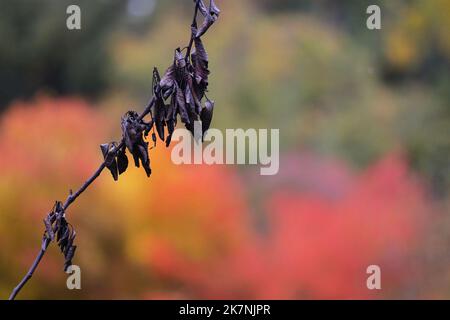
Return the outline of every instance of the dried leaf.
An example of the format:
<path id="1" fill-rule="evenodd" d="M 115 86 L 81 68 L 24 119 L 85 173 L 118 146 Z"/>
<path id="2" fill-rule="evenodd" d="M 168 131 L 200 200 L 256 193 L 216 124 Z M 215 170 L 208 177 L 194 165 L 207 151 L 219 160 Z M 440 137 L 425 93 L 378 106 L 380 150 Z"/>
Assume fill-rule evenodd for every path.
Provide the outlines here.
<path id="1" fill-rule="evenodd" d="M 199 38 L 205 34 L 208 30 L 214 23 L 217 19 L 217 16 L 208 14 L 205 18 L 202 24 L 198 30 L 195 36 L 195 38 Z"/>
<path id="2" fill-rule="evenodd" d="M 194 70 L 194 80 L 192 84 L 196 95 L 200 101 L 203 97 L 205 92 L 208 86 L 208 77 L 210 73 L 208 66 L 208 56 L 200 38 L 194 39 L 195 49 L 191 55 L 191 58 Z"/>
<path id="3" fill-rule="evenodd" d="M 204 17 L 208 15 L 209 14 L 208 10 L 205 5 L 203 1 L 204 0 L 194 0 L 194 2 L 198 2 L 198 6 L 199 10 Z"/>
<path id="4" fill-rule="evenodd" d="M 177 86 L 176 85 L 175 99 L 176 97 L 177 110 L 180 115 L 181 119 L 184 124 L 188 124 L 190 122 L 188 113 L 186 109 L 185 98 L 185 96 L 182 90 Z"/>
<path id="5" fill-rule="evenodd" d="M 121 148 L 117 155 L 117 163 L 118 171 L 119 175 L 125 172 L 128 166 L 128 158 L 126 155 L 126 150 L 125 148 Z"/>
<path id="6" fill-rule="evenodd" d="M 150 163 L 148 155 L 148 143 L 144 141 L 143 136 L 143 132 L 147 129 L 147 125 L 141 120 L 139 119 L 139 115 L 134 111 L 129 111 L 122 118 L 122 127 L 123 135 L 125 142 L 126 146 L 133 156 L 136 167 L 139 167 L 141 162 L 148 176 L 150 175 L 151 171 L 150 167 Z"/>
<path id="7" fill-rule="evenodd" d="M 162 91 L 162 95 L 164 99 L 166 99 L 173 93 L 173 89 L 175 81 L 175 67 L 176 66 L 172 65 L 166 71 L 159 84 Z"/>
<path id="8" fill-rule="evenodd" d="M 174 56 L 175 61 L 175 65 L 176 69 L 181 69 L 186 67 L 186 61 L 184 57 L 183 53 L 182 53 L 180 48 L 177 48 L 175 51 L 175 58 Z"/>
<path id="9" fill-rule="evenodd" d="M 71 246 L 68 250 L 67 255 L 65 255 L 65 258 L 64 271 L 68 271 L 67 270 L 72 264 L 72 260 L 75 254 L 75 253 L 77 246 Z"/>
<path id="10" fill-rule="evenodd" d="M 188 114 L 189 118 L 189 122 L 185 124 L 186 129 L 190 131 L 196 139 L 194 129 L 195 121 L 199 120 L 198 119 L 198 117 L 196 113 L 189 111 Z"/>
<path id="11" fill-rule="evenodd" d="M 139 115 L 134 111 L 128 111 L 122 118 L 121 124 L 122 128 L 122 132 L 125 143 L 130 152 L 133 153 L 133 146 L 136 144 L 138 139 L 142 137 L 142 132 L 144 128 L 142 123 L 139 123 L 138 120 Z"/>
<path id="12" fill-rule="evenodd" d="M 210 127 L 210 125 L 212 121 L 214 106 L 214 101 L 207 100 L 205 103 L 205 107 L 201 110 L 200 118 L 202 122 L 202 130 L 203 136 L 204 136 L 206 132 Z"/>
<path id="13" fill-rule="evenodd" d="M 210 0 L 210 8 L 209 10 L 211 15 L 216 15 L 218 17 L 221 11 L 220 10 L 215 3 L 214 0 Z"/>
<path id="14" fill-rule="evenodd" d="M 115 181 L 117 181 L 119 173 L 118 174 L 118 169 L 115 152 L 114 152 L 118 144 L 114 143 L 110 143 L 108 144 L 104 144 L 100 145 L 102 153 L 104 157 L 105 162 L 105 166 L 108 168 L 112 175 Z"/>
<path id="15" fill-rule="evenodd" d="M 52 222 L 51 224 L 50 217 L 50 213 L 44 220 L 44 224 L 46 229 L 46 233 L 48 237 L 51 241 L 54 241 L 55 235 L 53 231 Z"/>
<path id="16" fill-rule="evenodd" d="M 190 94 L 191 94 L 193 102 L 194 110 L 197 114 L 200 114 L 202 107 L 201 103 L 198 97 L 200 91 L 204 92 L 204 88 L 203 90 L 194 84 L 194 81 L 192 77 L 190 77 L 188 82 L 188 86 Z M 202 95 L 204 94 L 200 92 Z"/>
<path id="17" fill-rule="evenodd" d="M 154 117 L 157 132 L 159 137 L 163 141 L 165 140 L 164 136 L 164 132 L 166 113 L 166 107 L 162 98 L 158 98 L 156 102 L 155 107 L 155 119 Z"/>
<path id="18" fill-rule="evenodd" d="M 205 34 L 206 32 L 210 27 L 218 18 L 221 11 L 220 10 L 217 6 L 213 0 L 210 0 L 210 4 L 209 9 L 207 9 L 205 4 L 204 4 L 203 0 L 199 0 L 198 5 L 199 10 L 203 16 L 204 20 L 202 25 L 199 29 L 195 35 L 196 38 L 198 38 Z"/>

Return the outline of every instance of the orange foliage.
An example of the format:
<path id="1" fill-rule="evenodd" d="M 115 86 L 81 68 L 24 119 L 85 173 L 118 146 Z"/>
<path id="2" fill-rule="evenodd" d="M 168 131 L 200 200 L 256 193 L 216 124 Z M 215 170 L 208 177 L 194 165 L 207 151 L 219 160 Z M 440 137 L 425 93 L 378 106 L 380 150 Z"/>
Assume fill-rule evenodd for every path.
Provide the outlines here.
<path id="1" fill-rule="evenodd" d="M 78 232 L 77 243 L 79 247 L 74 262 L 82 268 L 82 291 L 65 290 L 65 275 L 62 270 L 63 259 L 54 245 L 23 294 L 24 298 L 313 298 L 386 297 L 403 293 L 408 287 L 405 275 L 412 276 L 407 264 L 420 238 L 426 204 L 423 190 L 400 157 L 388 157 L 360 174 L 353 173 L 344 165 L 313 157 L 306 161 L 294 156 L 281 163 L 280 175 L 269 178 L 257 177 L 243 180 L 230 166 L 175 166 L 170 162 L 169 151 L 161 144 L 150 153 L 153 173 L 149 180 L 142 170 L 131 168 L 116 183 L 106 171 L 70 209 L 67 216 Z M 0 127 L 0 213 L 0 295 L 5 296 L 30 264 L 39 245 L 43 227 L 41 221 L 56 199 L 64 199 L 70 187 L 76 188 L 96 167 L 102 159 L 98 144 L 108 142 L 109 124 L 102 121 L 103 116 L 80 100 L 40 98 L 28 105 L 17 103 L 3 116 Z M 383 290 L 378 293 L 366 289 L 366 267 L 376 263 L 382 267 Z M 263 186 L 267 187 L 257 203 L 249 202 L 246 196 Z M 263 220 L 265 228 L 258 228 L 257 220 Z"/>

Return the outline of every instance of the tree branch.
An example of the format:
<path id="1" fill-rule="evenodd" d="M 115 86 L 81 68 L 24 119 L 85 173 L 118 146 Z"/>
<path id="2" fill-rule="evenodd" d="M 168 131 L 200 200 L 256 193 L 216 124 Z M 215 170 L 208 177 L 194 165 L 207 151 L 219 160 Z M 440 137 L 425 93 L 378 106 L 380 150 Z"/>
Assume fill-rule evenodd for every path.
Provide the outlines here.
<path id="1" fill-rule="evenodd" d="M 148 149 L 148 143 L 144 141 L 142 134 L 137 140 L 136 132 L 142 133 L 142 127 L 150 126 L 143 121 L 146 115 L 151 114 L 154 105 L 159 116 L 155 121 L 157 129 L 168 127 L 171 135 L 175 127 L 177 114 L 180 114 L 182 122 L 188 127 L 190 120 L 183 117 L 186 112 L 186 103 L 177 99 L 180 93 L 187 99 L 189 93 L 180 91 L 172 94 L 171 106 L 174 102 L 176 106 L 171 115 L 166 115 L 166 105 L 162 99 L 161 87 L 153 88 L 153 95 L 140 115 L 133 111 L 128 112 L 122 120 L 122 127 L 123 135 L 119 144 L 113 143 L 101 145 L 104 160 L 96 170 L 75 193 L 70 192 L 64 204 L 57 201 L 54 208 L 44 221 L 46 228 L 42 241 L 41 248 L 33 263 L 25 276 L 13 290 L 8 300 L 13 300 L 33 275 L 51 242 L 56 239 L 66 259 L 65 268 L 70 264 L 76 248 L 73 244 L 75 233 L 65 219 L 66 210 L 100 175 L 105 168 L 109 169 L 115 179 L 127 169 L 128 161 L 125 155 L 125 146 L 133 155 L 137 167 L 140 160 L 148 176 L 152 173 L 149 164 Z M 189 68 L 182 68 L 182 78 L 169 79 L 174 83 L 172 90 L 182 90 L 179 83 L 189 78 L 192 87 L 189 92 L 190 96 L 194 92 L 201 92 L 200 101 L 204 95 L 208 83 L 207 78 L 209 71 L 207 67 L 207 54 L 199 58 L 201 63 L 194 68 L 190 63 L 190 56 L 195 37 L 199 36 L 194 34 L 193 29 L 197 27 L 197 17 L 199 9 L 204 15 L 205 7 L 203 0 L 195 0 L 195 8 L 192 22 L 190 39 L 187 47 L 186 62 Z M 212 106 L 204 108 L 193 115 L 201 118 L 204 114 L 209 117 L 208 129 L 212 115 Z M 219 15 L 220 10 L 214 4 L 215 17 L 214 21 L 206 21 L 207 25 L 202 29 L 202 36 Z M 161 139 L 164 140 L 164 128 L 162 133 L 158 130 Z M 151 127 L 154 131 L 154 123 L 152 115 Z M 156 136 L 153 132 L 152 140 L 156 143 Z M 213 0 L 210 0 L 210 12 L 212 9 Z M 166 140 L 166 147 L 170 141 Z M 174 74 L 167 76 L 170 78 Z M 193 79 L 195 74 L 197 78 Z M 198 76 L 201 80 L 199 83 Z"/>
<path id="2" fill-rule="evenodd" d="M 21 281 L 13 290 L 8 300 L 14 300 L 17 295 L 25 285 L 32 277 L 40 262 L 46 252 L 48 247 L 51 242 L 49 238 L 43 237 L 41 248 L 29 270 Z M 64 211 L 96 180 L 106 167 L 105 160 L 85 183 L 74 193 L 69 194 L 63 206 Z M 156 100 L 154 96 L 153 96 L 144 110 L 138 118 L 142 120 L 147 114 L 149 114 Z M 111 153 L 116 154 L 124 145 L 123 138 L 119 145 Z"/>

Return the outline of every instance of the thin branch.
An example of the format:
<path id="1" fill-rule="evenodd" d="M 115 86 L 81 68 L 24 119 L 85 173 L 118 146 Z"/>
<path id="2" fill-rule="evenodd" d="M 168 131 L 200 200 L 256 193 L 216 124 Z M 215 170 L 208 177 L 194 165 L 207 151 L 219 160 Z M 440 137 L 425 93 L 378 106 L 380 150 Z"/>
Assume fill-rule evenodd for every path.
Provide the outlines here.
<path id="1" fill-rule="evenodd" d="M 41 248 L 29 270 L 21 281 L 13 290 L 8 300 L 14 300 L 17 295 L 25 285 L 32 277 L 46 251 L 48 247 L 51 242 L 49 238 L 43 237 Z M 64 211 L 94 182 L 106 167 L 105 160 L 99 167 L 83 185 L 74 193 L 69 194 L 63 206 Z M 156 100 L 154 96 L 153 96 L 144 110 L 139 116 L 141 120 L 150 112 Z M 115 154 L 124 146 L 123 138 L 121 143 L 111 152 Z"/>
<path id="2" fill-rule="evenodd" d="M 197 0 L 194 12 L 193 19 L 191 25 L 191 29 L 198 26 L 197 25 L 197 16 L 199 8 L 200 0 Z M 195 37 L 191 30 L 191 36 L 190 41 L 187 47 L 186 56 L 186 60 L 188 60 L 190 56 L 190 54 L 194 40 L 194 36 Z"/>
<path id="3" fill-rule="evenodd" d="M 75 251 L 76 246 L 71 245 L 75 236 L 74 231 L 67 228 L 67 223 L 64 218 L 66 211 L 73 202 L 98 178 L 106 167 L 112 172 L 116 180 L 117 176 L 117 166 L 112 169 L 111 159 L 115 159 L 121 155 L 119 152 L 126 146 L 129 150 L 135 148 L 130 148 L 129 136 L 125 130 L 122 138 L 118 146 L 113 142 L 113 148 L 108 147 L 107 151 L 103 150 L 105 159 L 91 176 L 75 193 L 70 192 L 64 204 L 57 202 L 57 207 L 59 211 L 55 214 L 56 208 L 50 213 L 44 221 L 46 225 L 46 231 L 42 240 L 41 248 L 33 263 L 25 276 L 13 290 L 8 300 L 14 300 L 18 294 L 25 285 L 32 277 L 48 247 L 53 240 L 55 231 L 58 233 L 57 238 L 58 244 L 64 253 L 66 260 L 66 266 L 71 264 L 71 260 Z M 130 111 L 131 115 L 136 114 L 137 120 L 137 124 L 141 122 L 146 125 L 143 120 L 149 113 L 152 117 L 152 128 L 154 123 L 152 112 L 152 108 L 156 105 L 158 107 L 156 90 L 140 115 Z M 202 0 L 196 0 L 194 14 L 191 26 L 191 34 L 189 43 L 186 54 L 186 62 L 189 62 L 190 55 L 194 40 L 196 36 L 192 29 L 197 27 L 197 17 L 199 9 Z M 152 173 L 149 165 L 148 150 L 138 155 L 140 158 L 148 176 Z M 66 236 L 61 234 L 63 229 L 51 226 L 55 222 L 64 224 Z M 143 141 L 141 136 L 139 148 L 145 145 L 148 148 L 148 144 Z M 205 87 L 202 87 L 198 90 L 205 91 Z M 209 74 L 207 68 L 203 73 Z M 179 108 L 184 108 L 184 105 L 180 105 Z M 136 153 L 133 154 L 136 162 Z M 203 78 L 203 83 L 208 81 Z M 128 164 L 128 160 L 126 160 L 126 167 Z M 172 121 L 172 131 L 174 126 Z M 70 233 L 70 238 L 66 235 Z M 181 120 L 187 125 L 186 121 Z M 159 97 L 161 96 L 161 92 L 159 92 Z"/>
<path id="4" fill-rule="evenodd" d="M 35 260 L 29 270 L 25 276 L 21 281 L 13 290 L 9 298 L 9 300 L 14 300 L 16 296 L 20 291 L 25 284 L 30 280 L 34 272 L 38 266 L 48 247 L 50 243 L 50 239 L 44 237 L 41 248 Z"/>

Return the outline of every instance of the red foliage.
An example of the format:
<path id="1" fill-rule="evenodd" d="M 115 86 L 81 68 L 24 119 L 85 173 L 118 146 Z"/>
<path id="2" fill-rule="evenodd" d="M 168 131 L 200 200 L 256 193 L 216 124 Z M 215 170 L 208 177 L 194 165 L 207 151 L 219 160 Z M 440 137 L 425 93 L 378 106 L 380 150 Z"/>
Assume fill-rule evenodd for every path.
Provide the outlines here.
<path id="1" fill-rule="evenodd" d="M 355 174 L 343 164 L 312 156 L 287 156 L 282 160 L 279 174 L 272 177 L 246 177 L 244 185 L 234 168 L 223 166 L 178 166 L 171 164 L 168 150 L 161 144 L 150 153 L 154 172 L 149 180 L 141 170 L 131 168 L 115 183 L 109 174 L 104 174 L 70 211 L 70 216 L 79 233 L 79 250 L 75 263 L 83 267 L 83 290 L 77 293 L 65 291 L 61 257 L 57 250 L 50 250 L 29 291 L 31 297 L 65 297 L 70 294 L 85 298 L 161 297 L 184 298 L 340 298 L 402 297 L 410 289 L 408 282 L 420 269 L 410 267 L 411 257 L 422 236 L 421 227 L 425 224 L 424 213 L 427 203 L 422 189 L 400 156 L 389 156 L 361 173 Z M 0 287 L 9 288 L 30 264 L 44 228 L 41 221 L 56 199 L 65 199 L 69 187 L 79 185 L 96 167 L 102 158 L 98 144 L 107 141 L 108 125 L 98 113 L 79 100 L 40 98 L 30 105 L 16 104 L 4 114 L 0 127 L 0 169 L 0 227 L 1 261 L 8 261 L 8 265 L 0 265 L 0 274 L 5 275 Z M 382 272 L 382 291 L 371 291 L 366 288 L 366 267 L 372 264 L 380 265 Z M 246 201 L 246 195 L 254 197 L 254 202 Z"/>
<path id="2" fill-rule="evenodd" d="M 245 220 L 239 222 L 248 229 L 246 233 L 234 246 L 213 257 L 199 261 L 189 260 L 167 243 L 161 243 L 153 253 L 150 263 L 163 276 L 178 280 L 192 296 L 203 298 L 266 298 L 271 299 L 288 298 L 354 298 L 385 297 L 405 289 L 407 285 L 405 275 L 411 276 L 408 267 L 408 260 L 418 242 L 425 205 L 423 192 L 420 186 L 408 172 L 408 168 L 400 157 L 389 156 L 360 175 L 342 175 L 346 183 L 340 197 L 333 197 L 317 191 L 317 180 L 326 184 L 329 180 L 319 178 L 311 180 L 316 182 L 311 191 L 305 185 L 301 190 L 285 187 L 271 194 L 267 201 L 267 223 L 270 229 L 266 235 L 258 234 Z M 382 272 L 382 291 L 369 291 L 366 286 L 366 268 L 372 264 L 380 265 Z M 317 174 L 330 171 L 325 165 Z M 340 167 L 335 165 L 332 171 L 337 172 Z"/>

